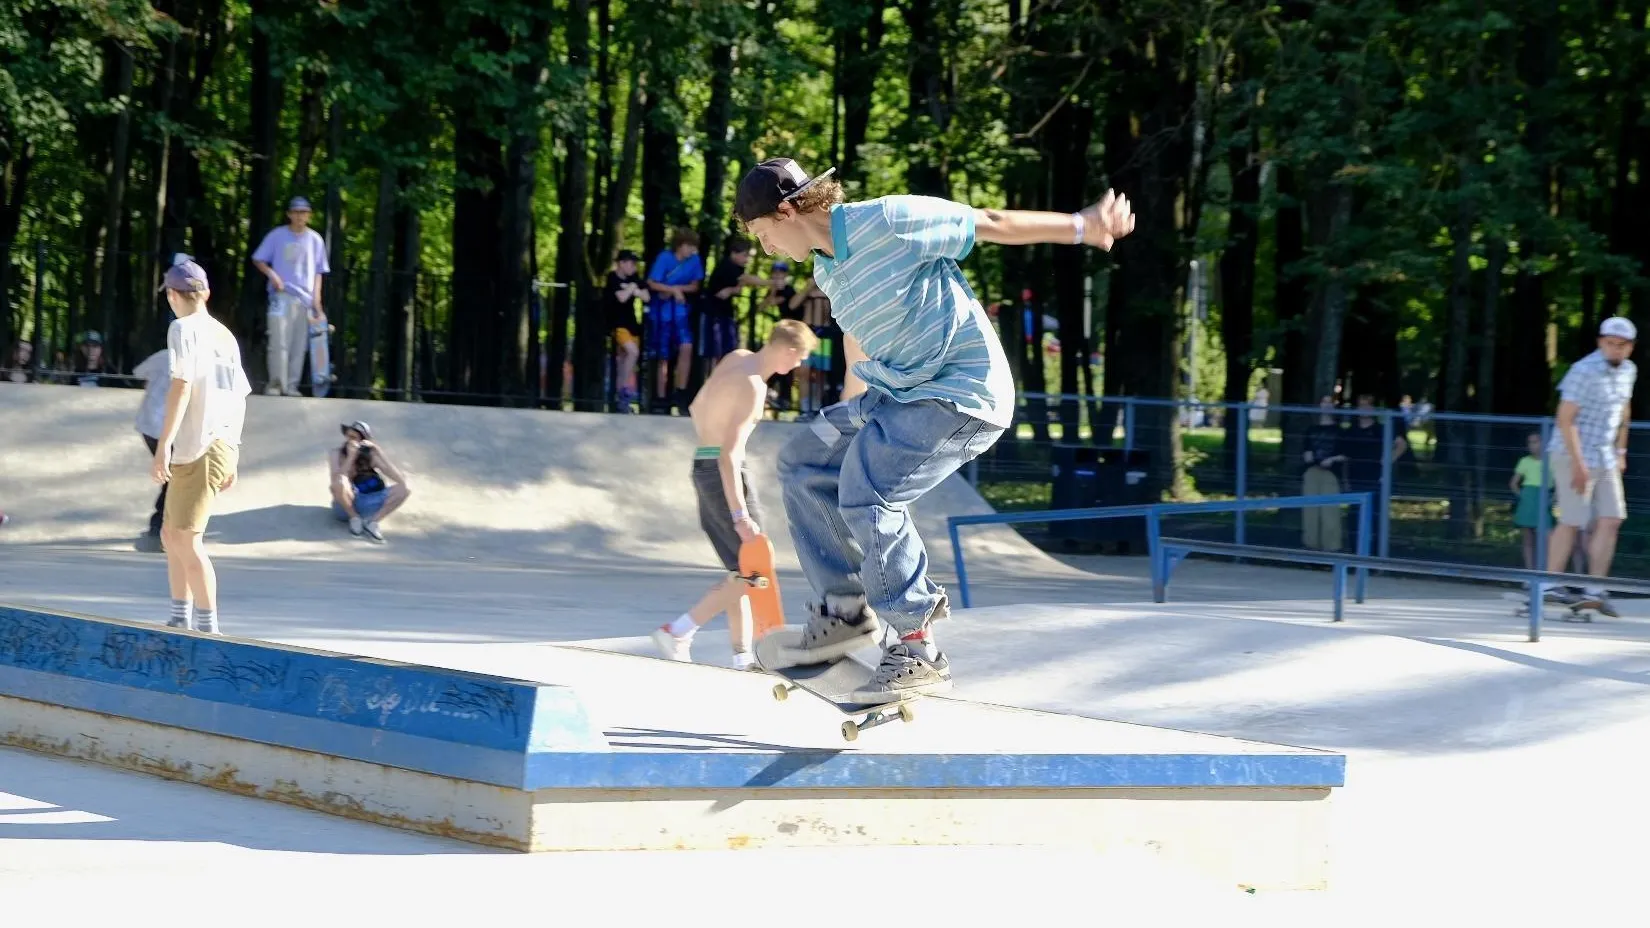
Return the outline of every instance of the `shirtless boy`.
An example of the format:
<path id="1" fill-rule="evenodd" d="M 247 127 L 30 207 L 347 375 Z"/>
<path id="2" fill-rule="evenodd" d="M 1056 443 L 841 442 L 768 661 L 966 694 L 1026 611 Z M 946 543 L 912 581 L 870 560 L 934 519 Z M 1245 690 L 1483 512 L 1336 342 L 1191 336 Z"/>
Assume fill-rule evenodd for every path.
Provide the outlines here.
<path id="1" fill-rule="evenodd" d="M 737 578 L 740 544 L 761 534 L 761 505 L 745 464 L 746 443 L 763 411 L 769 377 L 792 372 L 812 352 L 817 338 L 801 321 L 785 320 L 777 323 L 767 343 L 757 353 L 740 348 L 725 356 L 699 391 L 689 410 L 699 443 L 691 468 L 702 527 L 729 576 L 712 587 L 691 610 L 657 629 L 652 637 L 666 658 L 689 662 L 692 638 L 697 629 L 723 611 L 728 613 L 735 668 L 753 667 L 751 621 L 743 581 Z"/>

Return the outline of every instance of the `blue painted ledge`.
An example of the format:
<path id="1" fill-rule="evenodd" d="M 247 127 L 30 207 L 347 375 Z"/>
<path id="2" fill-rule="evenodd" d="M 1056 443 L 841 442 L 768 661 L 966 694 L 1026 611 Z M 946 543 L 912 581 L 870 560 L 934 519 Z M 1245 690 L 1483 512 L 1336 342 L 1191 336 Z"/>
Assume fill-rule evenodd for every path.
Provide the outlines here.
<path id="1" fill-rule="evenodd" d="M 599 732 L 577 693 L 565 687 L 259 642 L 201 635 L 151 625 L 0 605 L 0 694 L 126 718 L 517 789 L 599 789 L 862 788 L 918 789 L 1069 788 L 1324 788 L 1344 785 L 1345 758 L 1338 754 L 1291 749 L 1254 753 L 1015 753 L 881 754 L 842 750 L 640 749 L 623 744 L 632 732 Z"/>

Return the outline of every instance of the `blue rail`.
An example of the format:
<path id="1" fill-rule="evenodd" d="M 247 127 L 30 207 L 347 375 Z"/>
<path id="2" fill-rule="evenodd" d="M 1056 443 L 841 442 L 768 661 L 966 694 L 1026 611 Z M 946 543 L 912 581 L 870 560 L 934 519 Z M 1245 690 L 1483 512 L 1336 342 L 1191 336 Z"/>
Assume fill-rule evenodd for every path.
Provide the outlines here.
<path id="1" fill-rule="evenodd" d="M 1161 556 L 1161 519 L 1165 516 L 1189 514 L 1240 513 L 1259 510 L 1292 509 L 1337 505 L 1357 506 L 1357 555 L 1366 557 L 1369 553 L 1373 493 L 1364 492 L 1323 495 L 1257 498 L 1191 503 L 1160 503 L 1074 509 L 953 516 L 948 519 L 948 532 L 953 551 L 960 605 L 966 609 L 972 605 L 959 529 L 963 526 L 1044 523 L 1125 518 L 1146 518 L 1154 597 L 1161 602 L 1167 578 Z M 1358 567 L 1356 597 L 1362 603 L 1367 581 L 1367 569 Z"/>
<path id="2" fill-rule="evenodd" d="M 1526 588 L 1530 615 L 1529 641 L 1539 641 L 1544 608 L 1543 586 L 1578 586 L 1605 585 L 1612 591 L 1650 595 L 1650 581 L 1595 577 L 1583 574 L 1559 573 L 1505 567 L 1441 563 L 1408 559 L 1213 542 L 1176 538 L 1159 538 L 1160 548 L 1153 552 L 1153 560 L 1161 560 L 1164 566 L 1165 588 L 1154 600 L 1165 603 L 1167 579 L 1174 566 L 1188 554 L 1195 553 L 1255 560 L 1272 560 L 1330 565 L 1333 569 L 1333 622 L 1343 621 L 1344 579 L 1347 568 L 1359 568 L 1393 573 L 1520 584 Z M 1365 600 L 1360 590 L 1357 602 Z"/>

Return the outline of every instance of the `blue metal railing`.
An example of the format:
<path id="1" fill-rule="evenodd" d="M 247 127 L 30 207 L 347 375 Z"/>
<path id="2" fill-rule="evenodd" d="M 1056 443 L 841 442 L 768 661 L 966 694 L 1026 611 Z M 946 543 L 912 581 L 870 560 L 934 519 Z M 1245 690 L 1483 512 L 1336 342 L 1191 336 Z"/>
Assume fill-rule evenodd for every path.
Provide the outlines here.
<path id="1" fill-rule="evenodd" d="M 1159 603 L 1167 601 L 1167 580 L 1175 564 L 1187 554 L 1196 553 L 1245 559 L 1327 564 L 1333 568 L 1333 622 L 1342 622 L 1346 571 L 1349 567 L 1422 576 L 1514 583 L 1524 586 L 1529 620 L 1528 641 L 1539 642 L 1545 609 L 1543 588 L 1547 586 L 1588 586 L 1600 582 L 1600 578 L 1582 574 L 1560 573 L 1468 564 L 1453 564 L 1384 557 L 1375 557 L 1262 546 L 1229 544 L 1177 538 L 1160 538 L 1160 548 L 1151 555 L 1163 563 L 1164 589 L 1153 598 Z M 1650 595 L 1650 581 L 1613 578 L 1603 582 L 1613 591 Z M 1357 602 L 1364 600 L 1361 590 Z"/>
<path id="2" fill-rule="evenodd" d="M 962 526 L 1061 522 L 1126 518 L 1145 518 L 1154 597 L 1162 597 L 1166 578 L 1159 554 L 1161 547 L 1161 519 L 1165 516 L 1188 514 L 1242 513 L 1259 510 L 1294 509 L 1324 506 L 1352 505 L 1357 507 L 1357 555 L 1368 556 L 1369 550 L 1373 494 L 1364 492 L 1323 495 L 1265 498 L 1189 503 L 1162 503 L 1076 509 L 952 516 L 947 521 L 957 577 L 957 586 L 961 607 L 970 608 L 971 602 L 965 561 L 959 530 Z M 1358 568 L 1356 598 L 1363 600 L 1367 579 L 1367 570 Z"/>
<path id="3" fill-rule="evenodd" d="M 1453 423 L 1526 427 L 1541 436 L 1543 473 L 1552 474 L 1547 449 L 1556 424 L 1552 416 L 1493 415 L 1428 411 L 1424 415 L 1387 408 L 1364 410 L 1340 406 L 1327 410 L 1310 405 L 1232 403 L 1146 397 L 1035 393 L 1020 393 L 1016 426 L 1026 423 L 1024 403 L 1032 400 L 1046 404 L 1051 412 L 1064 402 L 1089 407 L 1121 407 L 1122 447 L 1130 451 L 1141 444 L 1137 411 L 1142 407 L 1187 410 L 1223 410 L 1228 427 L 1238 431 L 1234 495 L 1239 502 L 1253 497 L 1249 416 L 1253 410 L 1268 414 L 1327 415 L 1337 418 L 1368 416 L 1381 422 L 1382 448 L 1378 504 L 1375 508 L 1376 538 L 1374 554 L 1385 558 L 1391 554 L 1394 465 L 1392 450 L 1395 438 L 1408 435 L 1411 424 L 1417 427 L 1430 423 Z M 1549 479 L 1542 484 L 1534 538 L 1533 565 L 1546 566 L 1548 536 L 1553 528 Z M 1244 510 L 1236 511 L 1236 542 L 1247 542 Z M 1090 422 L 1091 429 L 1104 429 L 1109 443 L 1116 420 L 1111 413 L 1104 422 Z M 1650 421 L 1629 422 L 1629 431 L 1641 434 L 1650 430 Z"/>

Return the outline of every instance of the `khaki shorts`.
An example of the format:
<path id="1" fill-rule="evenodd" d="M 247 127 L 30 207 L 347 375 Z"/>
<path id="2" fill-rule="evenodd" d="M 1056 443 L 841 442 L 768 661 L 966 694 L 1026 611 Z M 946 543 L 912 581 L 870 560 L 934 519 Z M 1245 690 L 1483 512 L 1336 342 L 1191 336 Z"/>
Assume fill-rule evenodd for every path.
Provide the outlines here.
<path id="1" fill-rule="evenodd" d="M 1550 458 L 1556 485 L 1560 523 L 1579 528 L 1586 528 L 1596 518 L 1626 519 L 1623 484 L 1620 469 L 1612 469 L 1606 474 L 1590 471 L 1586 492 L 1578 493 L 1571 484 L 1571 462 L 1567 455 L 1554 455 Z"/>
<path id="2" fill-rule="evenodd" d="M 172 465 L 163 518 L 163 527 L 194 533 L 204 533 L 211 515 L 212 503 L 225 484 L 236 474 L 238 463 L 238 449 L 218 440 L 213 442 L 201 457 L 189 463 Z"/>

